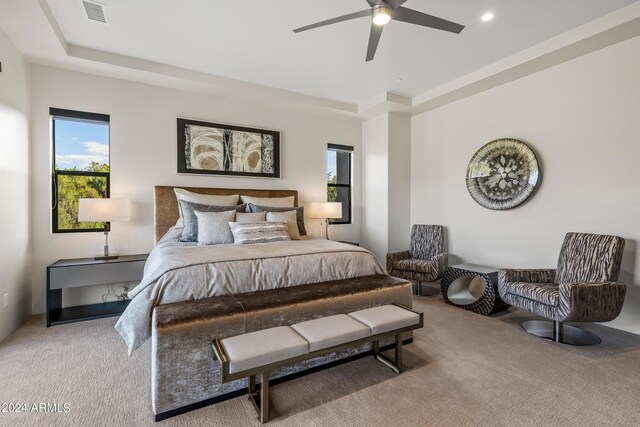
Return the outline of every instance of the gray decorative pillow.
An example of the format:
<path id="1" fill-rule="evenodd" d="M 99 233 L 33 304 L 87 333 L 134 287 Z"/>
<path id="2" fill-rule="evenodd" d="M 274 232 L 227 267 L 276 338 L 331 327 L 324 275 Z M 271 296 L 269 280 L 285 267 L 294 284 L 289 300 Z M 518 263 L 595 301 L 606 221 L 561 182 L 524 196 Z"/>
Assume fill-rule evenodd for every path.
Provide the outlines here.
<path id="1" fill-rule="evenodd" d="M 193 192 L 180 188 L 174 188 L 174 191 L 177 201 L 184 200 L 189 202 L 202 204 L 204 205 L 227 206 L 237 206 L 240 197 L 238 194 L 232 195 L 211 195 Z M 184 227 L 182 210 L 179 207 L 179 212 L 180 216 L 176 224 L 177 227 Z"/>
<path id="2" fill-rule="evenodd" d="M 198 225 L 197 218 L 194 211 L 205 212 L 223 212 L 232 210 L 236 210 L 238 212 L 244 212 L 246 208 L 244 204 L 233 206 L 224 206 L 206 205 L 180 200 L 179 202 L 183 217 L 184 226 L 180 240 L 182 242 L 198 242 Z"/>
<path id="3" fill-rule="evenodd" d="M 269 222 L 286 222 L 289 235 L 292 240 L 299 240 L 300 236 L 298 228 L 296 222 L 296 211 L 294 210 L 283 212 L 266 212 L 266 220 Z"/>
<path id="4" fill-rule="evenodd" d="M 236 209 L 228 211 L 220 212 L 207 212 L 193 211 L 197 218 L 198 230 L 197 240 L 199 245 L 233 244 L 234 240 L 233 235 L 230 228 L 229 223 L 234 221 L 236 214 Z"/>
<path id="5" fill-rule="evenodd" d="M 267 212 L 256 212 L 254 213 L 237 213 L 236 215 L 235 222 L 242 223 L 254 223 L 259 222 L 266 221 Z"/>
<path id="6" fill-rule="evenodd" d="M 229 225 L 233 234 L 235 244 L 242 244 L 265 243 L 291 240 L 287 230 L 287 226 L 285 222 L 271 222 L 245 223 L 231 222 Z"/>
<path id="7" fill-rule="evenodd" d="M 305 228 L 304 217 L 304 207 L 271 207 L 256 205 L 249 203 L 245 206 L 247 206 L 247 212 L 284 212 L 293 210 L 297 210 L 296 215 L 298 229 L 301 236 L 308 235 Z"/>

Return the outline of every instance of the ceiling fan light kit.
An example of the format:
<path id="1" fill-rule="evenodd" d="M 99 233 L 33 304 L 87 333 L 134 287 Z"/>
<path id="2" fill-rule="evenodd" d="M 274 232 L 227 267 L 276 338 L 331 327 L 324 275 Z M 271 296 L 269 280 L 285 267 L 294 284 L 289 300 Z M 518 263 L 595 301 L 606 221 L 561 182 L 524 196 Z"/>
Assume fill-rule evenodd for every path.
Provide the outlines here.
<path id="1" fill-rule="evenodd" d="M 379 4 L 373 8 L 372 20 L 375 25 L 383 26 L 390 22 L 391 20 L 392 11 L 391 8 L 383 4 Z"/>
<path id="2" fill-rule="evenodd" d="M 367 16 L 372 20 L 366 57 L 366 61 L 371 61 L 374 57 L 384 26 L 389 23 L 392 19 L 398 21 L 454 33 L 459 34 L 466 26 L 440 18 L 401 6 L 408 0 L 366 0 L 370 7 L 370 9 L 363 10 L 302 27 L 292 30 L 297 33 L 333 24 Z"/>

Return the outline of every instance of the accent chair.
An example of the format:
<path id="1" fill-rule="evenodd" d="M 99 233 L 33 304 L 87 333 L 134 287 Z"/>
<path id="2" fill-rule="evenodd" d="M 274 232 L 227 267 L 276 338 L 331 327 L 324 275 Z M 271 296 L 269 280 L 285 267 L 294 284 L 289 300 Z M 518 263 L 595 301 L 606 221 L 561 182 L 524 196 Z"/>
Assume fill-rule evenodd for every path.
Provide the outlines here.
<path id="1" fill-rule="evenodd" d="M 417 282 L 416 293 L 421 294 L 423 281 L 432 282 L 440 278 L 447 265 L 447 258 L 445 253 L 443 253 L 444 227 L 439 225 L 431 225 L 413 224 L 411 231 L 411 236 L 410 249 L 405 251 L 388 253 L 386 257 L 386 266 L 389 275 Z"/>
<path id="2" fill-rule="evenodd" d="M 621 311 L 626 291 L 625 284 L 618 282 L 618 278 L 625 244 L 625 239 L 616 236 L 580 233 L 567 233 L 560 252 L 557 269 L 521 270 L 500 270 L 499 275 L 499 292 L 503 300 L 509 304 L 537 314 L 551 321 L 535 320 L 522 322 L 522 327 L 529 333 L 558 342 L 574 345 L 593 345 L 601 342 L 599 337 L 580 328 L 564 324 L 564 322 L 606 322 L 615 319 Z"/>

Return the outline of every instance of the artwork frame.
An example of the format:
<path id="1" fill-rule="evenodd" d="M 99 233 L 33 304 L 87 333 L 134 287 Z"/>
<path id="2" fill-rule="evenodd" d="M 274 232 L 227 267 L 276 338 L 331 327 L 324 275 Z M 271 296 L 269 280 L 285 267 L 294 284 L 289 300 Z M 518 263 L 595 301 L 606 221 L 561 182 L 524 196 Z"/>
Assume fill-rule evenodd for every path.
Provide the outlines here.
<path id="1" fill-rule="evenodd" d="M 184 174 L 195 174 L 271 178 L 280 178 L 280 132 L 278 131 L 178 118 L 177 123 L 177 172 Z"/>
<path id="2" fill-rule="evenodd" d="M 524 203 L 534 194 L 542 179 L 542 172 L 539 160 L 532 148 L 522 141 L 512 138 L 501 138 L 490 142 L 481 147 L 473 156 L 468 164 L 466 178 L 466 185 L 470 195 L 482 207 L 492 210 L 505 210 L 512 209 Z"/>

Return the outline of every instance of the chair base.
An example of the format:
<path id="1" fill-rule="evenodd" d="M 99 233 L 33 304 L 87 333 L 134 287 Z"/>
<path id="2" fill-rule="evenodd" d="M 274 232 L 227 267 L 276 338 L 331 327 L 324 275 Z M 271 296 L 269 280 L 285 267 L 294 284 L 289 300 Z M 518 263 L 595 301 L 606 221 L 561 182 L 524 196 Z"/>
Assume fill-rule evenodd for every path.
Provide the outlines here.
<path id="1" fill-rule="evenodd" d="M 521 326 L 529 333 L 545 339 L 570 345 L 579 346 L 596 345 L 601 343 L 601 339 L 596 335 L 583 329 L 573 326 L 564 324 L 556 321 L 536 320 L 524 321 Z"/>
<path id="2" fill-rule="evenodd" d="M 440 294 L 440 291 L 436 289 L 430 288 L 429 286 L 423 287 L 423 282 L 421 281 L 415 281 L 416 285 L 416 294 L 414 295 L 423 296 L 429 296 L 427 297 L 438 295 Z"/>

